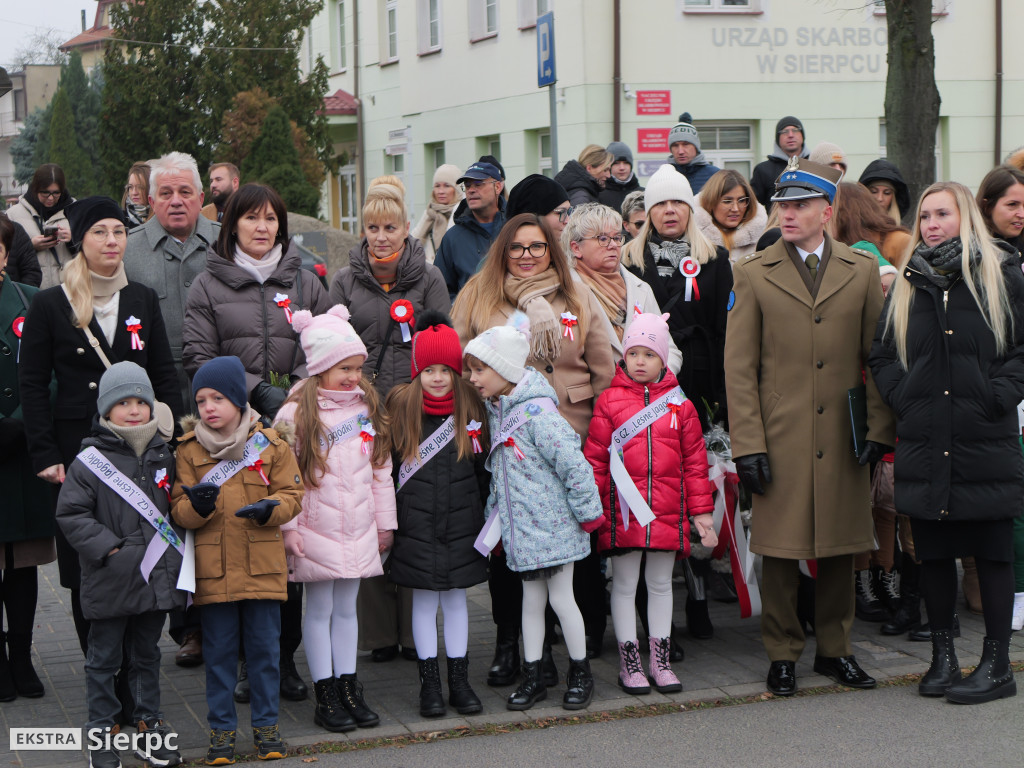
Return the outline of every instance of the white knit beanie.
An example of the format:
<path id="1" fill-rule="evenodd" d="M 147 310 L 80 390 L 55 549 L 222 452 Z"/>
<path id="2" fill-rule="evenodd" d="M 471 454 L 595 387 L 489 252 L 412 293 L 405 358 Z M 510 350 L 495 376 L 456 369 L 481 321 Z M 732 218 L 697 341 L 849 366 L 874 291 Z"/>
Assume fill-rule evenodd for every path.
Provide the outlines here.
<path id="1" fill-rule="evenodd" d="M 515 384 L 520 382 L 525 374 L 525 365 L 530 352 L 530 340 L 529 321 L 524 313 L 516 311 L 509 319 L 506 325 L 492 327 L 471 340 L 465 347 L 464 354 L 473 356 L 493 369 L 504 379 Z"/>
<path id="2" fill-rule="evenodd" d="M 326 314 L 314 316 L 307 310 L 296 311 L 293 315 L 292 322 L 293 329 L 300 333 L 301 345 L 305 354 L 307 368 L 310 374 L 319 374 L 328 370 L 342 360 L 357 355 L 367 358 L 367 351 L 365 345 L 349 323 L 350 311 L 343 305 L 339 304 L 330 308 Z"/>
<path id="3" fill-rule="evenodd" d="M 669 200 L 678 200 L 687 204 L 692 211 L 695 207 L 694 196 L 689 181 L 670 164 L 662 164 L 648 181 L 644 194 L 645 210 L 649 212 L 655 204 Z"/>
<path id="4" fill-rule="evenodd" d="M 461 200 L 462 194 L 457 182 L 462 175 L 461 171 L 457 166 L 450 164 L 443 164 L 436 169 L 433 178 L 433 183 L 443 182 L 456 189 L 457 197 Z"/>

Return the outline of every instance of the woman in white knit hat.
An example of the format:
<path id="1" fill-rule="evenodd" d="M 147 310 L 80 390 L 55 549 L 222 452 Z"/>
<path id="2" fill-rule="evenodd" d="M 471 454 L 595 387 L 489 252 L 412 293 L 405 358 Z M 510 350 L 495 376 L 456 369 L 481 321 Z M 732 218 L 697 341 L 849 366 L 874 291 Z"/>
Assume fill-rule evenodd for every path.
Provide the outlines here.
<path id="1" fill-rule="evenodd" d="M 452 213 L 463 196 L 457 184 L 457 180 L 463 174 L 459 168 L 450 164 L 443 164 L 434 172 L 431 200 L 411 234 L 423 244 L 427 263 L 433 264 L 436 252 L 445 233 L 452 224 Z"/>

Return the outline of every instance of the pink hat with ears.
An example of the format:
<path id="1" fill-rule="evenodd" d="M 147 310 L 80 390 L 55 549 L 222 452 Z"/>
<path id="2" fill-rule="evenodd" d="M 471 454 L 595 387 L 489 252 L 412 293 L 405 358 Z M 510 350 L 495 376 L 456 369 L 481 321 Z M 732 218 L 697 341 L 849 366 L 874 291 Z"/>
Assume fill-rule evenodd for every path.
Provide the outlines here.
<path id="1" fill-rule="evenodd" d="M 350 313 L 344 305 L 339 304 L 332 307 L 323 315 L 314 316 L 307 309 L 293 312 L 292 323 L 293 329 L 300 333 L 301 345 L 305 354 L 307 368 L 310 374 L 320 374 L 348 357 L 359 355 L 366 359 L 367 353 L 365 345 L 349 323 Z"/>
<path id="2" fill-rule="evenodd" d="M 670 336 L 667 321 L 671 315 L 667 314 L 657 315 L 649 313 L 644 313 L 635 317 L 627 329 L 623 341 L 623 356 L 633 347 L 642 346 L 650 349 L 656 353 L 662 361 L 663 365 L 667 366 L 667 361 Z"/>

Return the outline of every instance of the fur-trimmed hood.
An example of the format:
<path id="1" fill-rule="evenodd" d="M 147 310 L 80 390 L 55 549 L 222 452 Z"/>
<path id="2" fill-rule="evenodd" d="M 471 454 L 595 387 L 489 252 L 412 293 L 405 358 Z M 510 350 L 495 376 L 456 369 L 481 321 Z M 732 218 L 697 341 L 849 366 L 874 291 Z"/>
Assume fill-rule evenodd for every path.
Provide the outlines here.
<path id="1" fill-rule="evenodd" d="M 296 440 L 296 435 L 294 425 L 288 422 L 277 421 L 273 426 L 273 429 L 281 439 L 290 446 L 294 447 Z M 193 438 L 195 429 L 197 425 L 201 420 L 197 414 L 187 414 L 180 419 L 179 423 L 183 431 L 182 441 Z M 251 424 L 258 422 L 260 417 L 258 413 L 250 407 L 250 418 L 256 418 Z M 268 428 L 262 428 L 265 433 Z"/>
<path id="2" fill-rule="evenodd" d="M 737 257 L 733 254 L 738 250 L 748 248 L 752 251 L 758 240 L 764 232 L 768 217 L 765 208 L 755 198 L 750 201 L 756 208 L 755 214 L 751 219 L 736 228 L 730 253 L 731 261 L 735 262 Z M 696 197 L 693 215 L 700 231 L 716 246 L 725 247 L 725 242 L 720 229 L 715 224 L 711 215 L 700 203 L 700 195 Z"/>

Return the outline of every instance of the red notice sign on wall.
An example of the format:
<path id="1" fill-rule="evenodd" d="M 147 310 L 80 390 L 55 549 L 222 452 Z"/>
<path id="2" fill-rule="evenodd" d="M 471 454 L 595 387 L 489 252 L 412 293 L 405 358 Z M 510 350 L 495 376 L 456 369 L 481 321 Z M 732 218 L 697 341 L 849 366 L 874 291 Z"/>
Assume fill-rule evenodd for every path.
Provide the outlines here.
<path id="1" fill-rule="evenodd" d="M 671 96 L 669 90 L 638 90 L 636 93 L 636 115 L 667 115 L 671 114 Z"/>
<path id="2" fill-rule="evenodd" d="M 637 149 L 638 153 L 665 153 L 669 151 L 667 141 L 670 128 L 639 128 L 637 131 Z"/>

